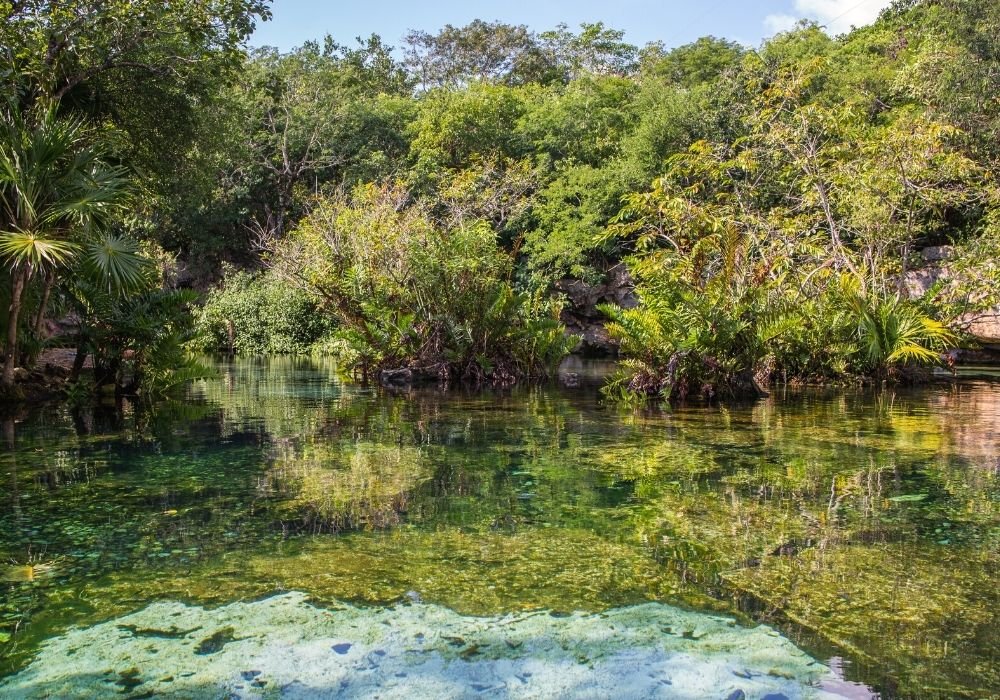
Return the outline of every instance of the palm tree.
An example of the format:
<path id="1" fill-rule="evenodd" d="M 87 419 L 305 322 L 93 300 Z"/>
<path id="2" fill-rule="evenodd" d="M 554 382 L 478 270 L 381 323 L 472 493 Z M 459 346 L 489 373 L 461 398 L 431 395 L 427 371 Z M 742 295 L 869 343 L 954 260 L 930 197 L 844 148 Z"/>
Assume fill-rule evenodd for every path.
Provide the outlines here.
<path id="1" fill-rule="evenodd" d="M 95 141 L 93 133 L 80 120 L 60 119 L 53 106 L 41 111 L 33 123 L 10 104 L 0 115 L 0 258 L 10 269 L 10 298 L 3 369 L 0 387 L 8 389 L 13 385 L 14 369 L 18 359 L 18 332 L 25 290 L 34 281 L 41 280 L 43 287 L 36 323 L 41 324 L 49 294 L 60 271 L 77 258 L 89 239 L 92 247 L 95 233 L 106 226 L 125 207 L 128 185 L 125 169 L 111 164 L 106 151 Z M 100 260 L 98 252 L 87 257 Z"/>
<path id="2" fill-rule="evenodd" d="M 76 355 L 70 376 L 71 382 L 78 379 L 87 356 L 96 350 L 95 343 L 98 328 L 114 321 L 124 298 L 146 294 L 160 287 L 151 260 L 143 256 L 133 241 L 119 236 L 106 234 L 88 243 L 83 255 L 83 264 L 77 265 L 65 279 L 61 288 L 79 320 Z"/>
<path id="3" fill-rule="evenodd" d="M 864 291 L 858 277 L 852 273 L 845 273 L 840 280 L 840 291 L 849 310 L 856 320 L 859 346 L 869 366 L 879 377 L 884 378 L 899 366 L 940 366 L 944 363 L 943 352 L 956 345 L 958 338 L 945 324 L 923 313 L 917 304 L 897 293 L 892 294 Z"/>

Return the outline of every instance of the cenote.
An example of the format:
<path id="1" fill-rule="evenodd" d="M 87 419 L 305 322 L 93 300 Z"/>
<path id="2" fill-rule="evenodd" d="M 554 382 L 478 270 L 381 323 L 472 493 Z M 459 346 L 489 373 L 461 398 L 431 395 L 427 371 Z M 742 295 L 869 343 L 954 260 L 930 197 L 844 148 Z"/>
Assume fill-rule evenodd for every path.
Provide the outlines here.
<path id="1" fill-rule="evenodd" d="M 603 403 L 595 385 L 521 388 L 507 392 L 419 391 L 403 394 L 343 383 L 330 362 L 303 359 L 219 361 L 220 378 L 191 385 L 185 399 L 148 408 L 38 408 L 3 421 L 0 568 L 1 694 L 9 696 L 116 695 L 294 696 L 413 697 L 440 691 L 478 697 L 611 693 L 601 680 L 617 676 L 620 697 L 990 697 L 1000 692 L 1000 514 L 1000 385 L 972 380 L 917 389 L 788 391 L 754 403 L 629 409 Z M 214 663 L 219 685 L 202 684 Z"/>

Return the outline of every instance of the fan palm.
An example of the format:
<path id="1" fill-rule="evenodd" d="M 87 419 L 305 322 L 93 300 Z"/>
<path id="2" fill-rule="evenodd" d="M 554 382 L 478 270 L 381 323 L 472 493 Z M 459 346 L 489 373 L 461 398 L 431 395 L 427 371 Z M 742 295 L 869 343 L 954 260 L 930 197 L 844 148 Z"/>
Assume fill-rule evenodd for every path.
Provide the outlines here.
<path id="1" fill-rule="evenodd" d="M 899 295 L 881 295 L 862 292 L 856 275 L 846 274 L 840 280 L 840 292 L 857 324 L 856 333 L 862 353 L 869 366 L 880 376 L 885 376 L 897 365 L 939 365 L 943 362 L 942 353 L 956 344 L 958 337 L 945 324 L 923 313 L 914 302 Z"/>
<path id="2" fill-rule="evenodd" d="M 942 352 L 955 344 L 955 334 L 939 321 L 922 314 L 913 306 L 907 304 L 897 297 L 878 301 L 859 308 L 858 331 L 868 361 L 883 375 L 893 366 L 900 364 L 933 365 L 942 363 Z"/>
<path id="3" fill-rule="evenodd" d="M 125 169 L 108 163 L 107 153 L 93 142 L 93 135 L 81 121 L 60 119 L 53 108 L 42 111 L 33 124 L 12 105 L 0 114 L 0 258 L 10 269 L 10 307 L 7 320 L 5 355 L 0 385 L 9 388 L 13 383 L 13 371 L 18 358 L 18 331 L 25 290 L 28 284 L 41 277 L 44 283 L 43 306 L 58 272 L 76 259 L 90 236 L 108 224 L 124 207 L 128 182 Z M 89 259 L 94 265 L 106 264 L 114 254 L 114 246 L 96 251 L 91 244 Z M 126 278 L 132 274 L 131 268 L 113 264 L 106 269 Z M 45 308 L 40 308 L 38 318 L 42 318 Z"/>
<path id="4" fill-rule="evenodd" d="M 70 378 L 76 382 L 88 354 L 96 351 L 97 329 L 106 324 L 117 314 L 118 304 L 125 296 L 142 294 L 158 288 L 159 282 L 155 277 L 153 266 L 149 259 L 142 256 L 134 242 L 128 239 L 110 234 L 105 234 L 89 242 L 82 251 L 82 262 L 66 278 L 61 286 L 65 295 L 79 320 L 77 343 L 77 354 Z"/>

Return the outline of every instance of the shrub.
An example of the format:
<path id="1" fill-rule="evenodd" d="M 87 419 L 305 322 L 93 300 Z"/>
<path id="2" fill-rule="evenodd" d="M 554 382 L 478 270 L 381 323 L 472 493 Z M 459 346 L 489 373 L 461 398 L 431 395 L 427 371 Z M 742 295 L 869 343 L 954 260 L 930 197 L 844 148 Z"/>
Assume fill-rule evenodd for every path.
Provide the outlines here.
<path id="1" fill-rule="evenodd" d="M 512 257 L 498 246 L 496 232 L 486 221 L 456 217 L 435 218 L 425 204 L 412 202 L 408 193 L 397 187 L 366 186 L 356 189 L 352 196 L 323 199 L 290 237 L 278 243 L 273 256 L 277 273 L 309 293 L 338 324 L 340 361 L 368 378 L 385 370 L 406 370 L 418 376 L 475 383 L 508 384 L 518 379 L 548 376 L 576 342 L 557 321 L 559 307 L 547 298 L 517 292 L 510 281 L 513 271 Z"/>
<path id="2" fill-rule="evenodd" d="M 689 253 L 660 251 L 631 261 L 630 267 L 642 305 L 628 310 L 611 305 L 600 307 L 611 319 L 606 330 L 619 345 L 623 363 L 605 390 L 611 397 L 654 396 L 681 400 L 690 394 L 742 396 L 763 395 L 763 386 L 774 367 L 776 341 L 803 324 L 803 319 L 785 299 L 780 282 L 763 280 L 759 253 L 747 238 L 731 231 L 704 237 Z"/>
<path id="3" fill-rule="evenodd" d="M 164 288 L 164 256 L 147 256 L 128 238 L 106 236 L 92 247 L 84 263 L 76 268 L 63 282 L 59 290 L 77 318 L 76 355 L 70 376 L 69 398 L 78 402 L 85 398 L 92 387 L 113 386 L 116 395 L 139 395 L 148 397 L 163 395 L 191 380 L 211 376 L 215 373 L 192 358 L 184 347 L 193 335 L 192 306 L 197 297 L 193 291 Z M 81 379 L 84 361 L 89 354 L 94 358 L 94 383 Z"/>
<path id="4" fill-rule="evenodd" d="M 210 292 L 197 317 L 197 337 L 195 347 L 203 351 L 227 350 L 243 355 L 282 354 L 302 354 L 311 352 L 320 340 L 332 330 L 333 324 L 330 318 L 318 312 L 317 305 L 307 294 L 269 274 L 234 271 L 227 274 L 222 285 Z"/>

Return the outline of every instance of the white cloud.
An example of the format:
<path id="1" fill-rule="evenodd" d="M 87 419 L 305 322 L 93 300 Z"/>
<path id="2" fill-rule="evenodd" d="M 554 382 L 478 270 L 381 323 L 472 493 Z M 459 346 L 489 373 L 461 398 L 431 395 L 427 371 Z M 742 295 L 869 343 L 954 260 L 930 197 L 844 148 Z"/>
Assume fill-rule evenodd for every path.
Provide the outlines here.
<path id="1" fill-rule="evenodd" d="M 863 26 L 871 23 L 877 18 L 880 12 L 891 4 L 891 0 L 820 0 L 796 0 L 796 9 L 804 15 L 817 18 L 821 24 L 827 25 L 831 33 L 837 34 L 849 31 L 852 26 Z"/>
<path id="2" fill-rule="evenodd" d="M 764 24 L 770 34 L 776 34 L 780 32 L 788 31 L 794 28 L 798 22 L 798 18 L 794 16 L 786 14 L 770 14 L 764 20 Z"/>
<path id="3" fill-rule="evenodd" d="M 863 26 L 871 23 L 877 18 L 880 12 L 891 4 L 891 0 L 795 0 L 795 7 L 798 17 L 786 14 L 773 14 L 766 17 L 763 24 L 773 33 L 791 29 L 799 17 L 813 19 L 826 27 L 831 34 L 839 34 L 849 31 L 852 26 Z"/>

